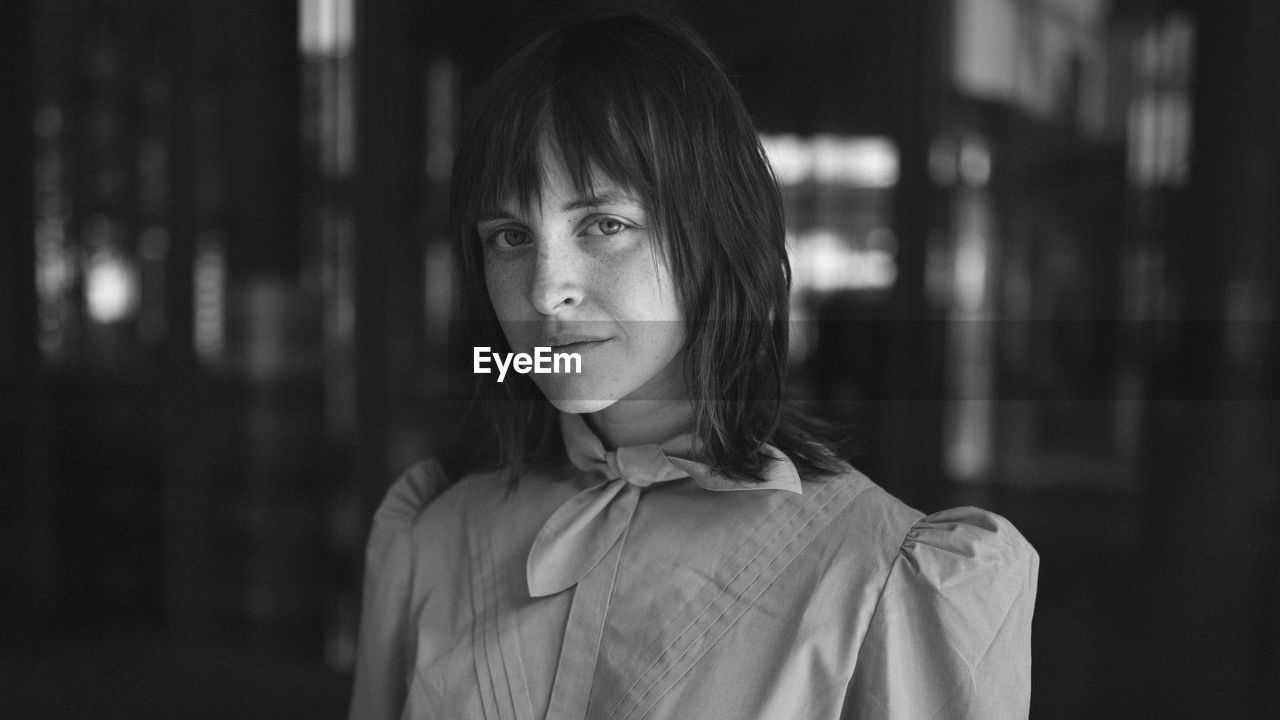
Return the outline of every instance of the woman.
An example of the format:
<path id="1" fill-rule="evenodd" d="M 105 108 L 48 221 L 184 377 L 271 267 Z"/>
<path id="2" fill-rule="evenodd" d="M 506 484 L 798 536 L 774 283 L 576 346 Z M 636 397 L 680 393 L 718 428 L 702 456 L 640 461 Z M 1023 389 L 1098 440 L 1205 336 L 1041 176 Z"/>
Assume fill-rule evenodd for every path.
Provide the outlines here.
<path id="1" fill-rule="evenodd" d="M 789 280 L 780 198 L 751 122 L 725 73 L 699 38 L 675 20 L 633 15 L 604 15 L 560 25 L 515 54 L 486 85 L 457 156 L 450 216 L 468 316 L 480 330 L 474 344 L 501 358 L 542 348 L 580 358 L 580 372 L 476 374 L 491 411 L 499 461 L 490 470 L 446 472 L 435 460 L 418 464 L 394 484 L 376 515 L 370 539 L 352 718 L 982 718 L 1026 717 L 1029 698 L 1029 639 L 1038 559 L 1034 551 L 1005 519 L 970 507 L 925 517 L 890 496 L 827 450 L 818 427 L 784 401 Z"/>

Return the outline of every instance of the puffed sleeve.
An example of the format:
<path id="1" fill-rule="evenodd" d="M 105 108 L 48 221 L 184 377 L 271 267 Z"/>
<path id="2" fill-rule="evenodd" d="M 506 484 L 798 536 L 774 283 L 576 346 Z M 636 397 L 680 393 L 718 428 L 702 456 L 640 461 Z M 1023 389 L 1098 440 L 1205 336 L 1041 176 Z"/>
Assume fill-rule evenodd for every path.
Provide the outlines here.
<path id="1" fill-rule="evenodd" d="M 367 544 L 360 624 L 358 632 L 355 677 L 349 716 L 352 720 L 393 720 L 400 717 L 415 649 L 415 637 L 410 628 L 411 532 L 415 519 L 446 484 L 439 463 L 429 460 L 414 465 L 391 486 L 375 514 Z"/>
<path id="2" fill-rule="evenodd" d="M 1000 516 L 974 508 L 957 508 L 921 518 L 908 531 L 884 586 L 857 661 L 843 717 L 864 720 L 1014 720 L 1028 717 L 1030 694 L 1030 638 L 1039 562 L 1037 553 L 1012 524 Z"/>

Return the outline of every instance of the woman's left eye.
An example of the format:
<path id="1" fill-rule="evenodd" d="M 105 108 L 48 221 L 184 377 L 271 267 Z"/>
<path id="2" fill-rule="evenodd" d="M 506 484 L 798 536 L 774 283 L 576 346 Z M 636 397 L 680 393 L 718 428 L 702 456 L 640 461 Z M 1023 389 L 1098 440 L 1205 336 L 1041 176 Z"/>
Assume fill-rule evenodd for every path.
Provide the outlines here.
<path id="1" fill-rule="evenodd" d="M 615 218 L 601 218 L 592 221 L 588 227 L 589 230 L 594 230 L 597 232 L 589 232 L 585 234 L 593 234 L 609 236 L 617 234 L 628 228 L 627 224 Z"/>

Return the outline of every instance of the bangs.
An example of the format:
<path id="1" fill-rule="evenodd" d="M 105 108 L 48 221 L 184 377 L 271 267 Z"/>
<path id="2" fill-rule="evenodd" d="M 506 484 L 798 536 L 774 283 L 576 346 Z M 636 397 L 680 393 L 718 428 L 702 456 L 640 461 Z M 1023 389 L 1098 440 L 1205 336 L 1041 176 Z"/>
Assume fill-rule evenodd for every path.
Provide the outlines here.
<path id="1" fill-rule="evenodd" d="M 658 108 L 662 99 L 652 90 L 654 69 L 648 63 L 636 61 L 645 54 L 629 52 L 620 38 L 597 33 L 576 37 L 560 37 L 505 66 L 489 86 L 472 128 L 474 134 L 467 150 L 475 154 L 474 215 L 516 201 L 524 212 L 539 201 L 546 179 L 539 152 L 543 145 L 562 161 L 578 193 L 589 196 L 595 194 L 594 182 L 606 178 L 641 199 L 654 212 L 659 199 L 659 179 L 665 174 L 653 163 L 671 154 L 662 151 L 663 135 L 655 120 L 675 111 Z"/>

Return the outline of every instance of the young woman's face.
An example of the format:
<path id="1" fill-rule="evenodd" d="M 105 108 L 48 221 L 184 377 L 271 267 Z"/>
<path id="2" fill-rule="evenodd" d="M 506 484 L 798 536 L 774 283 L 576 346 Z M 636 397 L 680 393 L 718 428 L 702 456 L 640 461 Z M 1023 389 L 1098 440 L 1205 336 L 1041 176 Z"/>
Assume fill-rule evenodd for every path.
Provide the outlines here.
<path id="1" fill-rule="evenodd" d="M 593 176 L 593 198 L 580 194 L 559 157 L 544 145 L 541 152 L 544 180 L 540 201 L 523 212 L 515 197 L 477 222 L 478 236 L 484 244 L 484 271 L 489 296 L 512 351 L 532 354 L 535 347 L 550 347 L 554 353 L 575 353 L 581 356 L 581 373 L 530 374 L 531 378 L 555 407 L 570 413 L 598 412 L 623 399 L 673 399 L 687 397 L 680 364 L 686 329 L 661 239 L 655 236 L 645 203 L 603 175 Z"/>

